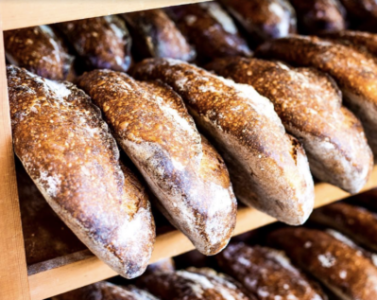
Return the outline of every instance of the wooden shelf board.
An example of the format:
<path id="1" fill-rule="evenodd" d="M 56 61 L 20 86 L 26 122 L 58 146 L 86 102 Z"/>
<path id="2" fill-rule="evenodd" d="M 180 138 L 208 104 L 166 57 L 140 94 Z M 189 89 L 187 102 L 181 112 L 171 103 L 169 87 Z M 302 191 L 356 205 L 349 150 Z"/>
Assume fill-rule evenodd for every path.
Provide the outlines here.
<path id="1" fill-rule="evenodd" d="M 199 2 L 205 2 L 202 0 L 141 0 L 109 0 L 105 1 L 101 0 L 83 0 L 79 1 L 69 0 L 55 0 L 52 2 L 45 0 L 26 1 L 22 0 L 15 0 L 11 1 L 0 1 L 0 15 L 2 20 L 3 30 L 7 30 L 25 27 L 48 24 L 60 22 L 101 16 L 150 9 Z"/>
<path id="2" fill-rule="evenodd" d="M 88 255 L 85 259 L 52 269 L 35 274 L 29 276 L 30 291 L 32 300 L 38 300 L 43 299 L 77 288 L 102 280 L 118 275 L 115 272 L 93 255 Z M 165 258 L 176 256 L 194 249 L 193 244 L 182 234 L 178 230 L 158 236 L 152 256 L 151 263 L 158 261 Z M 266 225 L 275 222 L 275 219 L 259 211 L 249 208 L 240 208 L 237 217 L 237 224 L 233 236 L 238 235 L 243 233 Z M 329 184 L 322 183 L 315 185 L 315 192 L 316 196 L 315 207 L 318 207 L 346 198 L 349 194 Z M 363 189 L 365 191 L 377 186 L 377 167 L 375 167 L 369 181 Z"/>

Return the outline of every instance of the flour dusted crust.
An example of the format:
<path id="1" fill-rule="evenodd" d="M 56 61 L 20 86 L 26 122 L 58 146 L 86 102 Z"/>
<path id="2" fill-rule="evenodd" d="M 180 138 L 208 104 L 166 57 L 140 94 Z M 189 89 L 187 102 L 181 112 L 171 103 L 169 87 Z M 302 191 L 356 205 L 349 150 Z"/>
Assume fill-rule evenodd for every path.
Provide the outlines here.
<path id="1" fill-rule="evenodd" d="M 72 67 L 73 57 L 68 54 L 67 50 L 62 41 L 55 33 L 50 26 L 36 26 L 38 27 L 33 27 L 8 31 L 4 31 L 4 43 L 7 60 L 12 64 L 25 68 L 34 73 L 43 77 L 55 80 L 63 80 L 72 75 Z"/>
<path id="2" fill-rule="evenodd" d="M 365 300 L 372 300 L 377 299 L 377 269 L 369 259 L 363 256 L 361 252 L 338 240 L 329 234 L 322 231 L 303 228 L 283 228 L 272 233 L 268 236 L 271 245 L 275 246 L 285 251 L 292 261 L 292 262 L 318 279 L 341 299 L 346 300 L 352 299 Z"/>
<path id="3" fill-rule="evenodd" d="M 167 57 L 189 61 L 193 60 L 196 54 L 193 48 L 189 44 L 186 39 L 174 23 L 162 9 L 157 9 L 153 10 L 141 11 L 124 14 L 121 15 L 126 21 L 129 29 L 133 38 L 133 53 L 135 57 L 142 59 L 152 57 Z"/>
<path id="4" fill-rule="evenodd" d="M 14 149 L 28 173 L 51 206 L 60 217 L 90 250 L 121 275 L 131 279 L 145 270 L 152 252 L 155 235 L 154 223 L 148 199 L 143 187 L 130 171 L 120 163 L 118 149 L 115 141 L 102 119 L 98 108 L 92 105 L 88 96 L 71 83 L 59 83 L 43 79 L 24 70 L 10 65 L 7 69 Z"/>
<path id="5" fill-rule="evenodd" d="M 319 287 L 311 283 L 298 269 L 293 266 L 283 252 L 265 247 L 255 246 L 251 247 L 241 243 L 229 245 L 224 251 L 217 256 L 217 260 L 222 270 L 243 284 L 246 290 L 251 294 L 262 300 L 289 300 L 293 299 L 308 300 L 318 300 L 327 299 Z"/>
<path id="6" fill-rule="evenodd" d="M 296 32 L 296 18 L 294 10 L 288 1 L 284 0 L 255 0 L 251 1 L 245 0 L 220 0 L 220 1 L 249 34 L 253 43 L 259 43 L 272 38 L 280 38 Z"/>
<path id="7" fill-rule="evenodd" d="M 229 178 L 228 172 L 222 159 L 210 144 L 198 133 L 193 120 L 187 112 L 182 100 L 172 89 L 161 83 L 155 82 L 138 82 L 125 74 L 103 70 L 98 70 L 84 74 L 79 81 L 79 85 L 91 96 L 93 100 L 102 110 L 108 122 L 116 134 L 120 144 L 142 173 L 159 200 L 157 205 L 171 223 L 183 232 L 203 254 L 210 255 L 216 254 L 226 246 L 230 238 L 235 225 L 236 213 L 236 201 Z"/>
<path id="8" fill-rule="evenodd" d="M 230 16 L 223 9 L 218 3 L 214 2 L 203 3 L 171 7 L 166 10 L 185 35 L 194 46 L 198 56 L 198 60 L 203 63 L 209 61 L 215 57 L 224 57 L 241 55 L 242 56 L 250 56 L 251 52 L 245 40 L 240 36 L 237 28 Z"/>
<path id="9" fill-rule="evenodd" d="M 358 192 L 366 183 L 373 167 L 373 156 L 365 136 L 361 123 L 349 110 L 342 106 L 341 92 L 329 76 L 314 69 L 300 68 L 292 68 L 280 62 L 273 62 L 257 59 L 238 58 L 216 59 L 207 68 L 226 78 L 230 78 L 239 83 L 250 84 L 261 94 L 273 102 L 275 110 L 281 119 L 287 131 L 296 137 L 302 142 L 307 153 L 311 170 L 315 176 L 321 180 L 334 184 L 349 192 L 354 193 Z"/>
<path id="10" fill-rule="evenodd" d="M 145 291 L 133 286 L 119 286 L 106 282 L 99 282 L 67 293 L 57 296 L 53 297 L 52 300 L 117 300 L 159 300 L 159 299 Z"/>
<path id="11" fill-rule="evenodd" d="M 131 40 L 128 31 L 123 21 L 118 16 L 107 16 L 88 19 L 72 21 L 56 24 L 57 27 L 63 34 L 71 44 L 82 59 L 84 59 L 89 69 L 97 68 L 110 69 L 118 71 L 127 71 L 131 63 L 131 54 L 130 56 Z"/>
<path id="12" fill-rule="evenodd" d="M 295 65 L 302 66 L 308 66 L 316 68 L 331 75 L 337 82 L 343 93 L 345 102 L 350 108 L 361 120 L 370 146 L 375 154 L 377 153 L 377 114 L 377 64 L 372 57 L 364 54 L 352 48 L 313 37 L 294 36 L 287 38 L 279 39 L 265 43 L 257 50 L 257 56 L 282 60 Z"/>
<path id="13" fill-rule="evenodd" d="M 180 300 L 182 299 L 195 300 L 257 300 L 253 296 L 249 297 L 245 294 L 240 286 L 232 279 L 225 275 L 218 273 L 211 269 L 205 268 L 198 269 L 194 268 L 190 268 L 186 270 L 181 270 L 174 272 L 170 272 L 151 274 L 142 277 L 138 282 L 141 286 L 149 291 L 163 300 Z"/>
<path id="14" fill-rule="evenodd" d="M 181 95 L 197 123 L 211 138 L 223 155 L 231 174 L 237 197 L 246 204 L 254 207 L 290 224 L 299 224 L 305 221 L 312 210 L 314 197 L 313 184 L 306 156 L 302 146 L 292 137 L 286 134 L 285 130 L 270 101 L 257 93 L 251 86 L 238 84 L 212 74 L 192 65 L 175 60 L 165 59 L 158 59 L 144 61 L 135 67 L 135 76 L 144 80 L 160 79 L 170 85 L 175 91 Z"/>

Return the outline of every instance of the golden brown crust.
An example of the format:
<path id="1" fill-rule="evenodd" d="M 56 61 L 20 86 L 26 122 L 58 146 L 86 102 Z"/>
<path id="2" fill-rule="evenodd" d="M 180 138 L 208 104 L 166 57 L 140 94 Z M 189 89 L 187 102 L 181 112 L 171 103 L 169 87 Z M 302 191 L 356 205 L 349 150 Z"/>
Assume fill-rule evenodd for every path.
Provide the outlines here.
<path id="1" fill-rule="evenodd" d="M 358 116 L 362 123 L 369 143 L 374 153 L 377 153 L 377 118 L 375 118 L 377 111 L 377 64 L 372 57 L 362 53 L 354 49 L 339 44 L 333 43 L 314 37 L 293 36 L 288 38 L 279 39 L 265 43 L 257 51 L 257 56 L 267 58 L 279 59 L 298 66 L 308 66 L 316 68 L 331 75 L 337 82 L 343 93 L 345 102 L 356 115 Z"/>
<path id="2" fill-rule="evenodd" d="M 128 278 L 135 277 L 145 270 L 152 251 L 155 234 L 154 222 L 145 190 L 131 172 L 119 162 L 119 152 L 115 141 L 101 117 L 98 108 L 92 105 L 88 96 L 69 82 L 59 83 L 43 79 L 24 70 L 10 65 L 7 69 L 11 112 L 14 149 L 28 173 L 53 209 L 89 249 L 118 272 Z"/>
<path id="3" fill-rule="evenodd" d="M 190 238 L 199 251 L 208 255 L 217 253 L 227 245 L 235 225 L 236 211 L 236 203 L 226 167 L 222 159 L 218 154 L 198 132 L 192 119 L 187 112 L 182 100 L 172 89 L 161 83 L 155 82 L 137 82 L 125 74 L 105 70 L 101 71 L 97 70 L 84 74 L 79 81 L 79 85 L 91 96 L 93 100 L 102 110 L 108 122 L 116 134 L 120 144 L 142 173 L 159 200 L 157 204 L 170 222 Z"/>
<path id="4" fill-rule="evenodd" d="M 73 57 L 68 54 L 67 50 L 62 41 L 54 32 L 50 26 L 36 26 L 38 27 L 33 27 L 8 31 L 4 31 L 4 44 L 7 58 L 10 63 L 27 69 L 36 74 L 43 77 L 55 80 L 66 80 L 72 70 Z"/>
<path id="5" fill-rule="evenodd" d="M 257 300 L 253 297 L 247 297 L 238 283 L 225 275 L 217 273 L 210 269 L 204 268 L 200 269 L 192 268 L 188 268 L 190 269 L 173 272 L 151 274 L 141 277 L 138 282 L 141 286 L 149 291 L 163 300 L 205 300 L 226 300 L 230 299 L 239 300 Z"/>
<path id="6" fill-rule="evenodd" d="M 352 193 L 358 192 L 366 183 L 373 168 L 373 155 L 367 143 L 361 123 L 351 112 L 341 105 L 341 93 L 335 83 L 326 75 L 314 69 L 298 68 L 292 68 L 282 63 L 263 60 L 236 57 L 236 58 L 217 59 L 207 66 L 208 69 L 213 70 L 220 75 L 234 80 L 239 83 L 250 84 L 261 94 L 273 102 L 275 110 L 281 119 L 287 131 L 300 140 L 303 144 L 309 159 L 311 170 L 315 176 L 321 180 L 332 183 Z"/>
<path id="7" fill-rule="evenodd" d="M 151 10 L 134 12 L 121 15 L 126 21 L 129 29 L 133 38 L 133 51 L 134 57 L 138 60 L 151 57 L 162 58 L 166 57 L 178 59 L 186 61 L 192 61 L 195 57 L 196 53 L 188 43 L 186 39 L 178 29 L 174 23 L 162 9 Z"/>
<path id="8" fill-rule="evenodd" d="M 194 45 L 200 62 L 207 62 L 216 57 L 220 57 L 235 56 L 239 55 L 244 56 L 250 56 L 251 52 L 245 40 L 240 36 L 237 28 L 228 14 L 221 7 L 218 3 L 213 2 L 203 3 L 171 7 L 167 10 L 169 14 L 192 44 Z"/>
<path id="9" fill-rule="evenodd" d="M 285 251 L 292 261 L 294 263 L 315 277 L 342 299 L 349 299 L 372 300 L 377 299 L 377 269 L 368 258 L 364 257 L 359 251 L 341 242 L 325 232 L 303 228 L 284 228 L 274 232 L 268 236 L 271 244 Z"/>
<path id="10" fill-rule="evenodd" d="M 327 299 L 318 285 L 313 285 L 299 270 L 292 266 L 288 258 L 281 252 L 273 249 L 257 246 L 251 247 L 241 243 L 229 245 L 222 253 L 217 256 L 217 260 L 221 268 L 228 274 L 243 284 L 246 290 L 251 294 L 264 300 L 289 300 L 293 299 L 310 300 L 316 299 L 318 300 Z"/>
<path id="11" fill-rule="evenodd" d="M 127 71 L 130 66 L 131 62 L 130 50 L 131 46 L 131 40 L 127 29 L 123 21 L 118 16 L 107 16 L 88 19 L 72 21 L 56 24 L 57 28 L 61 31 L 74 48 L 80 57 L 84 59 L 89 69 L 110 69 L 118 71 Z"/>
<path id="12" fill-rule="evenodd" d="M 252 39 L 252 42 L 259 43 L 272 38 L 278 38 L 286 36 L 290 33 L 296 33 L 296 18 L 294 10 L 287 0 L 255 0 L 251 1 L 245 0 L 220 0 L 220 1 L 249 34 Z"/>
<path id="13" fill-rule="evenodd" d="M 290 2 L 295 9 L 298 21 L 298 27 L 301 32 L 307 34 L 316 34 L 326 32 L 334 32 L 346 29 L 345 14 L 345 10 L 338 0 L 314 0 L 310 1 L 294 0 L 290 0 Z"/>
<path id="14" fill-rule="evenodd" d="M 212 139 L 217 145 L 227 163 L 238 198 L 247 204 L 255 207 L 266 212 L 282 221 L 294 224 L 302 223 L 311 212 L 313 204 L 313 183 L 308 167 L 307 158 L 301 145 L 293 138 L 286 134 L 282 125 L 269 100 L 259 95 L 251 86 L 238 84 L 214 75 L 190 64 L 168 59 L 157 59 L 144 61 L 135 67 L 135 77 L 146 80 L 154 80 L 159 79 L 170 85 L 175 91 L 181 95 L 197 123 Z"/>

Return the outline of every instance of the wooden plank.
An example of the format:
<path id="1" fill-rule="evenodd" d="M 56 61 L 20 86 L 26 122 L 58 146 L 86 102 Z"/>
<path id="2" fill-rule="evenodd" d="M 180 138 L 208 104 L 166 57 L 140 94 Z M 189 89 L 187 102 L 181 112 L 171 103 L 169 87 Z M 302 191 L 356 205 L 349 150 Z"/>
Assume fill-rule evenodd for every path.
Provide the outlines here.
<path id="1" fill-rule="evenodd" d="M 157 8 L 197 2 L 203 2 L 203 0 L 146 0 L 142 1 L 138 0 L 109 0 L 105 1 L 99 0 L 88 0 L 74 1 L 58 0 L 50 1 L 44 0 L 26 1 L 16 0 L 14 1 L 0 1 L 0 13 L 3 19 L 3 29 L 6 30 L 32 26 L 48 24 L 60 22 L 87 18 L 127 12 Z"/>
<path id="2" fill-rule="evenodd" d="M 93 255 L 92 257 L 50 270 L 29 276 L 30 289 L 32 300 L 39 300 L 105 279 L 115 276 L 117 274 Z M 151 263 L 155 262 L 161 259 L 175 256 L 194 249 L 193 245 L 183 234 L 178 231 L 174 231 L 169 233 L 158 236 L 156 242 L 154 251 L 152 256 Z M 263 213 L 250 208 L 240 208 L 237 217 L 237 224 L 233 235 L 237 235 L 266 225 L 276 221 L 275 219 Z M 350 195 L 336 187 L 327 184 L 321 183 L 316 185 L 315 189 L 316 197 L 315 207 L 319 207 L 344 198 Z M 377 186 L 377 167 L 375 167 L 368 183 L 362 190 L 365 191 Z"/>
<path id="3" fill-rule="evenodd" d="M 3 40 L 3 32 L 1 29 L 1 18 L 0 21 L 0 217 L 0 230 L 1 234 L 0 245 L 0 299 L 25 300 L 30 299 L 23 237 L 19 203 L 18 198 L 12 142 L 9 104 L 7 90 L 7 83 L 5 65 L 5 58 Z"/>

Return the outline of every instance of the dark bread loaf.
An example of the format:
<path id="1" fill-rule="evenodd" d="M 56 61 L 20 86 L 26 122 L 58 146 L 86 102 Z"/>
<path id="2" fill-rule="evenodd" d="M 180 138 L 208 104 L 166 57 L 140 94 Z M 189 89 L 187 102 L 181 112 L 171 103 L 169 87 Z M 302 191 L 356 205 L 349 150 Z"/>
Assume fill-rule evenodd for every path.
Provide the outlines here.
<path id="1" fill-rule="evenodd" d="M 123 21 L 118 16 L 107 16 L 73 21 L 56 24 L 57 27 L 67 39 L 81 58 L 86 62 L 85 69 L 110 69 L 118 71 L 127 71 L 131 63 L 131 57 L 130 53 L 131 47 L 131 40 L 127 29 Z"/>
<path id="2" fill-rule="evenodd" d="M 52 300 L 157 300 L 159 299 L 145 291 L 137 288 L 133 286 L 119 286 L 106 282 L 99 282 L 67 293 L 57 296 L 53 297 Z"/>
<path id="3" fill-rule="evenodd" d="M 97 70 L 85 74 L 81 77 L 78 84 L 91 96 L 93 100 L 103 111 L 106 119 L 116 134 L 119 143 L 144 176 L 158 200 L 156 204 L 170 222 L 184 233 L 203 254 L 210 255 L 215 254 L 224 248 L 228 242 L 235 226 L 237 205 L 226 167 L 222 159 L 214 149 L 199 133 L 196 128 L 193 120 L 188 113 L 181 98 L 170 88 L 159 82 L 150 83 L 138 82 L 127 75 L 113 71 Z"/>
<path id="4" fill-rule="evenodd" d="M 141 11 L 123 14 L 122 17 L 126 21 L 132 37 L 133 44 L 132 46 L 134 58 L 138 60 L 151 57 L 162 58 L 173 58 L 188 61 L 194 60 L 195 56 L 195 51 L 188 43 L 186 39 L 174 23 L 162 9 L 157 9 L 153 10 Z"/>
<path id="5" fill-rule="evenodd" d="M 312 173 L 319 179 L 333 184 L 351 193 L 357 193 L 366 183 L 373 167 L 373 155 L 367 142 L 361 123 L 349 110 L 342 106 L 342 100 L 341 93 L 337 86 L 329 76 L 314 69 L 298 68 L 292 68 L 282 63 L 263 60 L 235 57 L 237 58 L 216 59 L 207 68 L 226 78 L 230 78 L 239 83 L 250 84 L 261 94 L 273 102 L 275 110 L 281 119 L 287 131 L 302 142 L 308 157 Z"/>
<path id="6" fill-rule="evenodd" d="M 217 260 L 222 270 L 243 284 L 248 293 L 260 299 L 267 300 L 282 300 L 301 299 L 299 300 L 327 299 L 318 285 L 310 282 L 298 269 L 293 266 L 283 252 L 275 250 L 270 248 L 257 246 L 248 246 L 242 243 L 231 244 L 221 253 L 217 256 Z"/>
<path id="7" fill-rule="evenodd" d="M 257 44 L 270 39 L 283 37 L 296 32 L 296 16 L 294 10 L 288 1 L 284 0 L 255 0 L 251 1 L 247 0 L 219 0 L 228 10 L 232 15 L 242 26 L 249 35 L 253 43 Z"/>
<path id="8" fill-rule="evenodd" d="M 299 32 L 307 34 L 316 34 L 326 32 L 331 32 L 343 30 L 346 28 L 345 13 L 344 7 L 340 4 L 339 0 L 311 0 L 307 1 L 297 0 L 290 0 L 290 1 L 296 12 Z"/>
<path id="9" fill-rule="evenodd" d="M 158 297 L 162 300 L 183 300 L 181 299 L 196 300 L 256 300 L 257 298 L 251 297 L 247 297 L 240 285 L 226 275 L 217 273 L 211 269 L 204 268 L 198 269 L 194 268 L 190 268 L 186 270 L 181 270 L 174 272 L 159 273 L 142 276 L 138 282 L 139 285 Z"/>
<path id="10" fill-rule="evenodd" d="M 377 1 L 375 0 L 340 0 L 346 9 L 347 11 L 347 15 L 352 19 L 358 21 L 364 21 L 367 19 L 373 18 L 377 17 Z"/>
<path id="11" fill-rule="evenodd" d="M 251 86 L 238 84 L 212 74 L 193 65 L 175 60 L 165 59 L 149 59 L 135 66 L 134 73 L 137 78 L 147 80 L 154 80 L 159 79 L 170 85 L 175 91 L 181 95 L 198 126 L 209 135 L 221 151 L 230 171 L 234 187 L 238 198 L 246 204 L 254 207 L 290 224 L 300 224 L 306 220 L 312 210 L 314 200 L 313 183 L 305 153 L 301 145 L 292 137 L 286 134 L 285 130 L 270 101 L 257 93 Z"/>
<path id="12" fill-rule="evenodd" d="M 171 8 L 166 9 L 168 13 L 176 23 L 185 36 L 187 36 L 190 43 L 194 45 L 198 57 L 198 61 L 202 63 L 207 62 L 216 57 L 239 56 L 250 56 L 251 52 L 245 40 L 240 36 L 237 28 L 230 16 L 221 7 L 218 3 L 214 2 L 169 7 Z"/>
<path id="13" fill-rule="evenodd" d="M 372 300 L 377 299 L 377 269 L 368 258 L 362 256 L 361 252 L 343 243 L 327 233 L 322 231 L 303 228 L 284 228 L 273 232 L 269 236 L 269 243 L 285 251 L 292 261 L 295 264 L 315 277 L 341 299 L 346 300 L 352 299 L 365 300 Z"/>
<path id="14" fill-rule="evenodd" d="M 33 27 L 8 31 L 4 31 L 4 42 L 6 57 L 10 63 L 27 69 L 36 74 L 43 77 L 55 80 L 73 79 L 73 69 L 72 67 L 73 57 L 69 55 L 63 42 L 55 33 L 50 26 L 36 26 L 38 27 Z"/>
<path id="15" fill-rule="evenodd" d="M 268 42 L 261 46 L 257 51 L 257 56 L 265 58 L 271 58 L 285 61 L 297 66 L 306 66 L 316 68 L 331 75 L 337 82 L 343 93 L 345 103 L 359 118 L 362 123 L 370 146 L 375 154 L 377 154 L 377 118 L 375 117 L 377 113 L 377 64 L 373 58 L 354 49 L 340 44 L 334 43 L 314 37 L 293 36 L 293 37 L 279 39 Z"/>
<path id="16" fill-rule="evenodd" d="M 145 270 L 152 252 L 155 235 L 154 221 L 151 214 L 149 201 L 144 189 L 134 176 L 119 160 L 119 151 L 115 141 L 101 117 L 98 108 L 91 104 L 90 97 L 70 83 L 59 83 L 41 78 L 17 67 L 9 66 L 7 69 L 14 149 L 28 173 L 52 208 L 89 249 L 118 273 L 128 278 L 138 276 Z"/>

